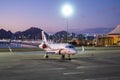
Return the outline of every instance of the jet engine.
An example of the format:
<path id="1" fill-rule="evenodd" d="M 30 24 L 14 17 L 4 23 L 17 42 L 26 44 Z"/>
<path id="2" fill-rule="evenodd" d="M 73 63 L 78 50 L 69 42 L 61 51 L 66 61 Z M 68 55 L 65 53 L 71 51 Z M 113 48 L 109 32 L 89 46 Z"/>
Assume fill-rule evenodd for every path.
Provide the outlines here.
<path id="1" fill-rule="evenodd" d="M 43 49 L 47 48 L 47 44 L 43 43 L 44 44 L 40 44 L 39 47 Z"/>

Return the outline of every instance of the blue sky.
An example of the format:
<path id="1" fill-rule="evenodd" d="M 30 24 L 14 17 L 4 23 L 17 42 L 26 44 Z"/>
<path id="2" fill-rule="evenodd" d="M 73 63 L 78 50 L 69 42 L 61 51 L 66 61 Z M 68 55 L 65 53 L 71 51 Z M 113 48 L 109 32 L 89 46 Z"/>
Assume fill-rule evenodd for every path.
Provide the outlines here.
<path id="1" fill-rule="evenodd" d="M 11 30 L 13 32 L 19 31 L 23 31 L 31 27 L 38 27 L 48 32 L 52 33 L 63 30 L 66 30 L 66 20 L 64 16 L 62 15 L 61 10 L 62 5 L 63 5 L 66 3 L 68 3 L 72 5 L 74 9 L 74 14 L 68 18 L 68 23 L 69 31 L 77 31 L 77 32 L 82 30 L 94 28 L 100 28 L 100 27 L 104 28 L 108 28 L 115 27 L 119 24 L 120 24 L 120 4 L 119 6 L 120 0 L 0 0 L 0 28 L 3 28 L 7 30 Z"/>

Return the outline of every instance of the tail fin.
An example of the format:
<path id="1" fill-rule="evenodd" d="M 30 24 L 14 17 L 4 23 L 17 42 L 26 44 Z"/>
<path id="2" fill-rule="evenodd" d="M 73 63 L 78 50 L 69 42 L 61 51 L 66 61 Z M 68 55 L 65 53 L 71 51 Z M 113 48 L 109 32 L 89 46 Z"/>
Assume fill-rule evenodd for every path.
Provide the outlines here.
<path id="1" fill-rule="evenodd" d="M 44 31 L 42 31 L 42 41 L 46 43 L 47 41 Z"/>
<path id="2" fill-rule="evenodd" d="M 47 41 L 44 31 L 42 31 L 42 40 L 43 42 L 38 46 L 43 49 L 47 48 L 51 48 L 50 47 Z"/>

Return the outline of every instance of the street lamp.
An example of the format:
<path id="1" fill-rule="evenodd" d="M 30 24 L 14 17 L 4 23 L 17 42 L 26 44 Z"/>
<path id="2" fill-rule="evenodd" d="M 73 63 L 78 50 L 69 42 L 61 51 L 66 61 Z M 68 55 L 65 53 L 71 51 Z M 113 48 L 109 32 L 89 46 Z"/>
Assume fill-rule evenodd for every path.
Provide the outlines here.
<path id="1" fill-rule="evenodd" d="M 68 17 L 70 17 L 73 13 L 73 7 L 69 4 L 64 4 L 62 7 L 62 13 L 66 19 L 67 32 L 66 41 L 67 43 L 68 37 Z"/>
<path id="2" fill-rule="evenodd" d="M 66 18 L 70 17 L 73 13 L 73 7 L 69 4 L 64 4 L 62 7 L 62 13 Z"/>

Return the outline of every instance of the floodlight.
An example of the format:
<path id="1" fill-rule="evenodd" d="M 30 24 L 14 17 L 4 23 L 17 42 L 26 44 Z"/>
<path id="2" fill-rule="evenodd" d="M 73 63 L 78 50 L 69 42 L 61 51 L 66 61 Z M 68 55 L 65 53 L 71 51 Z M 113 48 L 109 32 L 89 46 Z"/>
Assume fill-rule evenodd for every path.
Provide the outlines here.
<path id="1" fill-rule="evenodd" d="M 68 17 L 72 15 L 73 13 L 73 8 L 70 4 L 66 4 L 62 6 L 62 14 L 66 17 Z"/>

